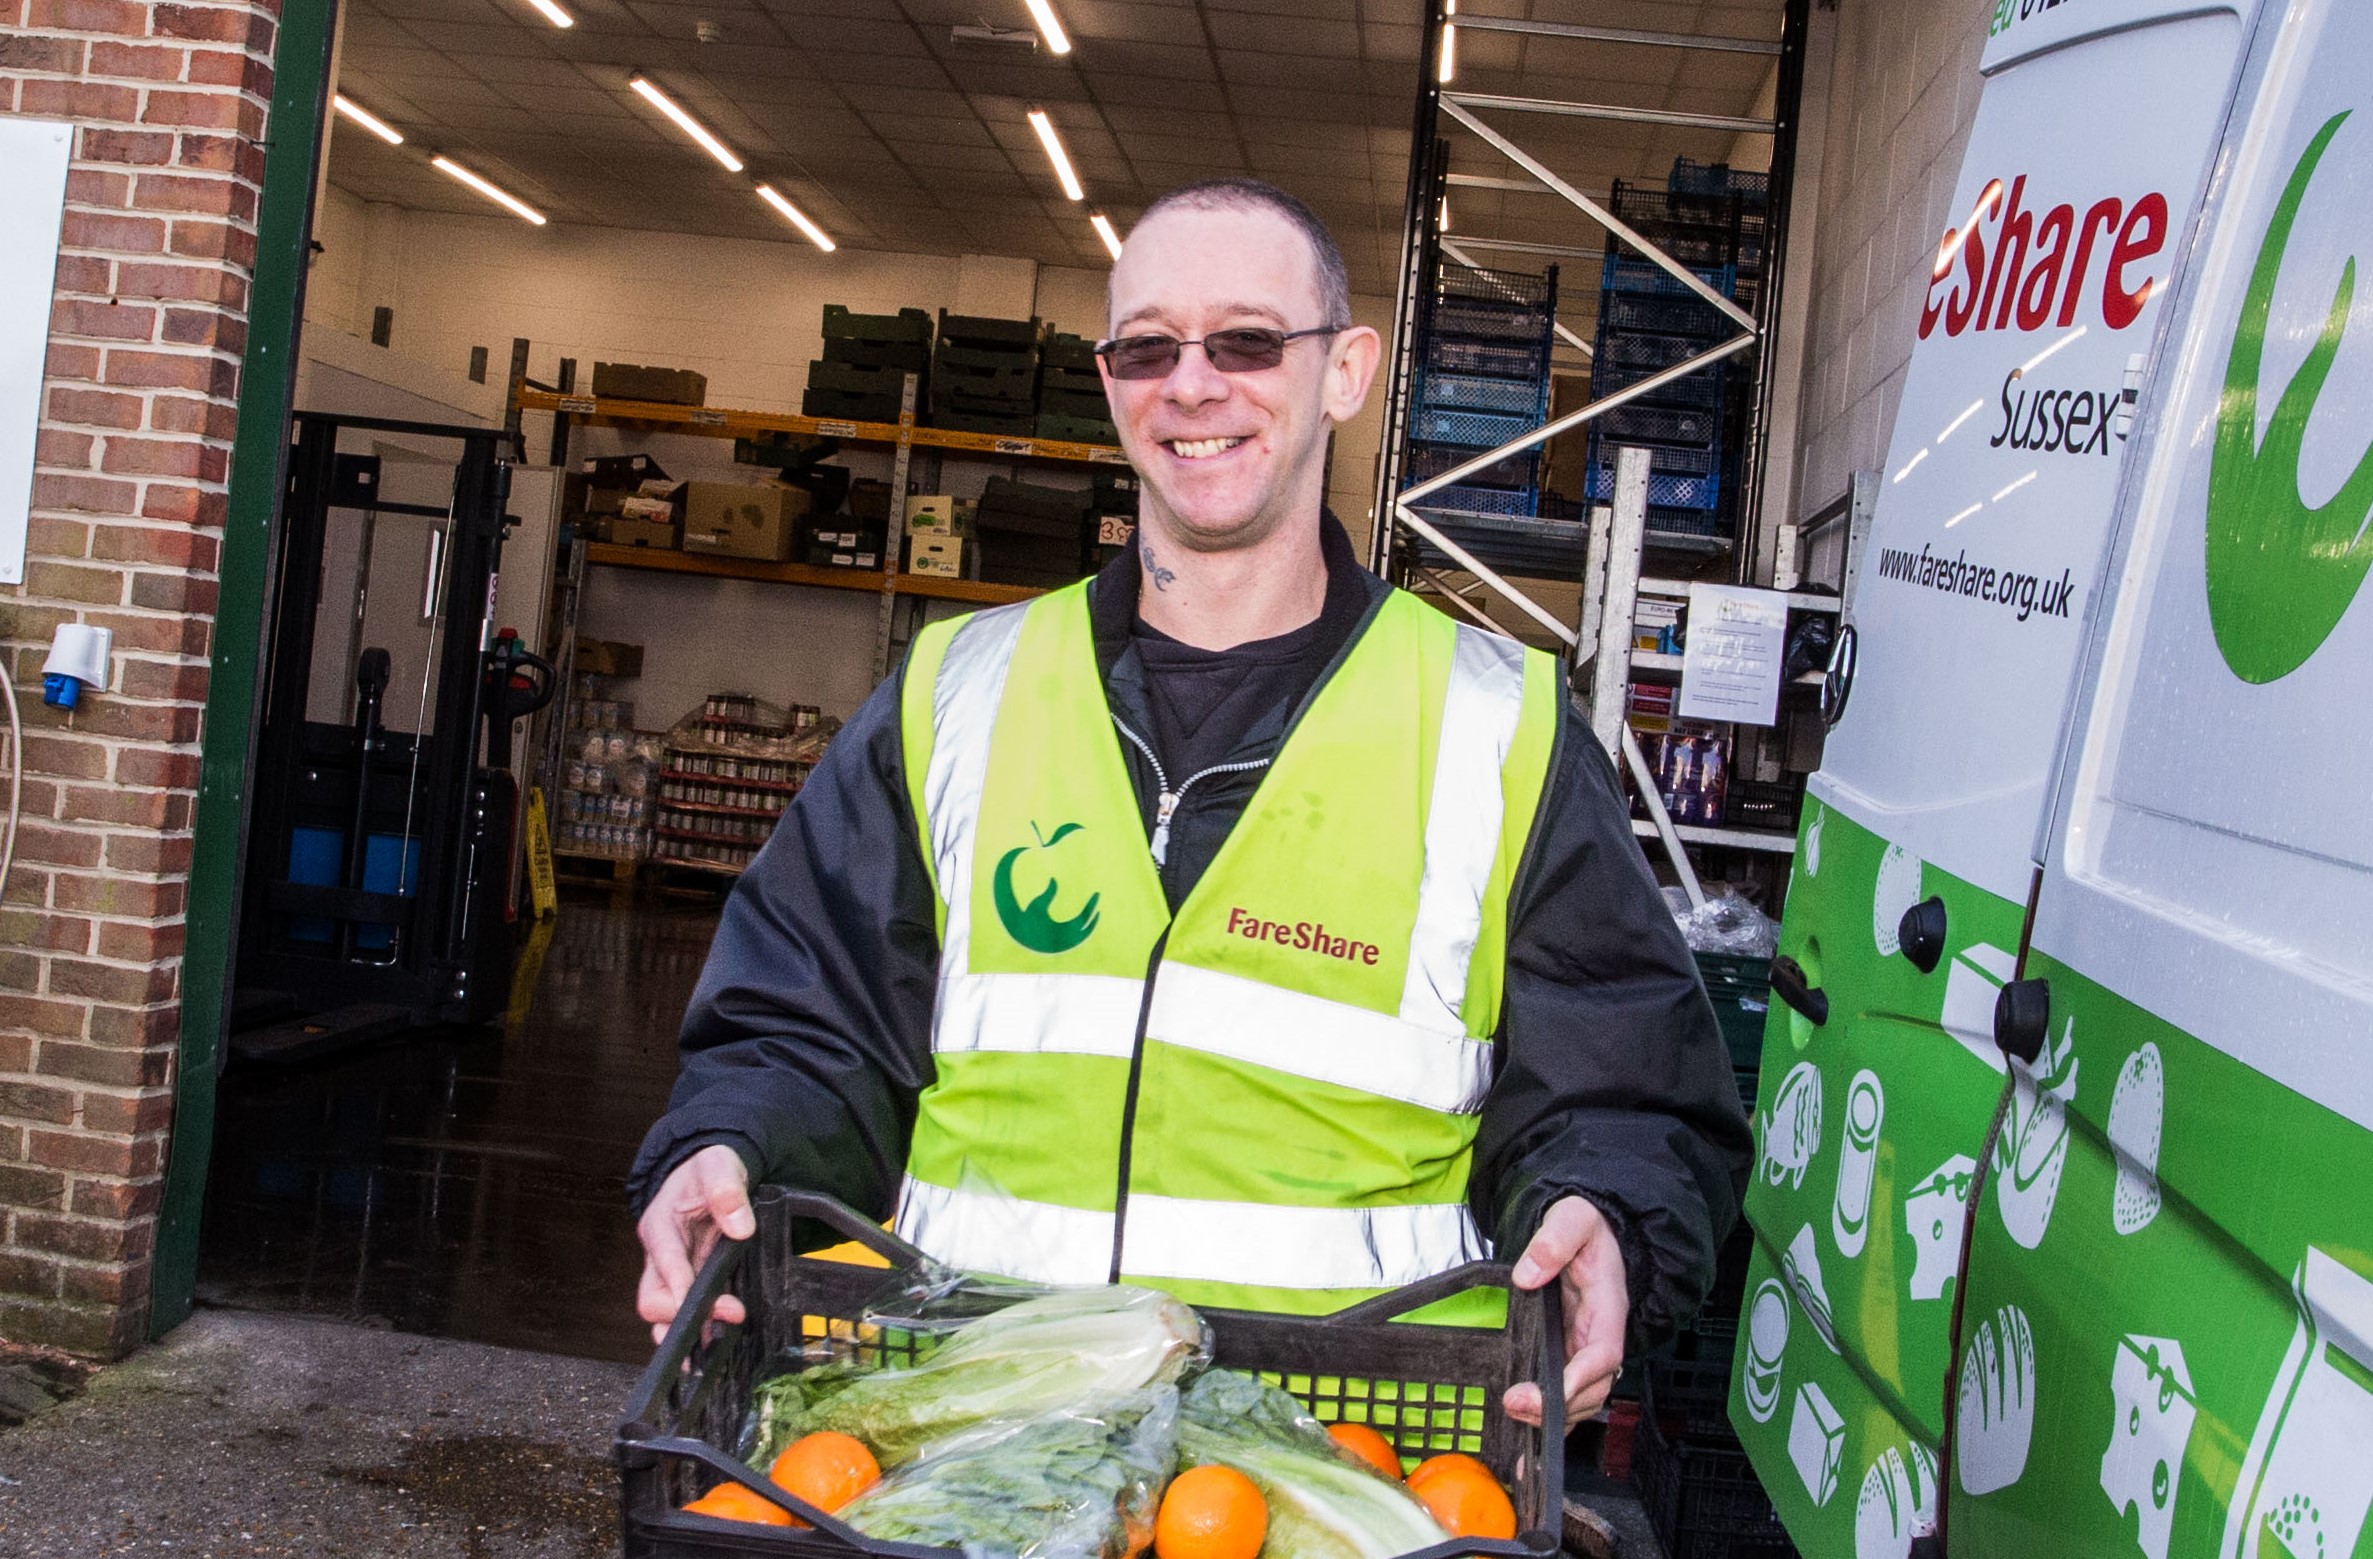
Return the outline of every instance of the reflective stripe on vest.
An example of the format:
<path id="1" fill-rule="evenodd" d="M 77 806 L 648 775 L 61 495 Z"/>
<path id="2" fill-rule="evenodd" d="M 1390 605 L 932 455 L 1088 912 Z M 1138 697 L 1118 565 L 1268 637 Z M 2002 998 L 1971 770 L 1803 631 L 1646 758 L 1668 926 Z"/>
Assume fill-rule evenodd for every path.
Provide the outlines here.
<path id="1" fill-rule="evenodd" d="M 933 1040 L 939 1075 L 922 1099 L 896 1227 L 926 1250 L 957 1265 L 1056 1282 L 1128 1277 L 1263 1291 L 1267 1308 L 1321 1308 L 1440 1271 L 1485 1253 L 1463 1200 L 1475 1119 L 1490 1083 L 1509 882 L 1536 809 L 1556 720 L 1555 665 L 1394 593 L 1310 707 L 1175 921 L 1146 852 L 1142 815 L 1105 715 L 1082 587 L 925 630 L 909 666 L 903 714 L 910 779 L 942 917 L 942 961 Z M 1127 1195 L 1120 1185 L 1124 1120 L 1131 1131 Z"/>

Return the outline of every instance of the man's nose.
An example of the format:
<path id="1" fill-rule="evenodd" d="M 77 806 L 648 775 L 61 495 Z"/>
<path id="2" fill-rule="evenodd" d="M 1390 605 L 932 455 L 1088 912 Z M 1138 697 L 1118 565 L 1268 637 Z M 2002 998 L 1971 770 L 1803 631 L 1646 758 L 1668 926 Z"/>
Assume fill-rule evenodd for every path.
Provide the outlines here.
<path id="1" fill-rule="evenodd" d="M 1178 362 L 1164 381 L 1163 394 L 1177 405 L 1190 409 L 1227 397 L 1232 389 L 1227 376 L 1212 365 L 1207 349 L 1198 343 L 1182 346 Z"/>

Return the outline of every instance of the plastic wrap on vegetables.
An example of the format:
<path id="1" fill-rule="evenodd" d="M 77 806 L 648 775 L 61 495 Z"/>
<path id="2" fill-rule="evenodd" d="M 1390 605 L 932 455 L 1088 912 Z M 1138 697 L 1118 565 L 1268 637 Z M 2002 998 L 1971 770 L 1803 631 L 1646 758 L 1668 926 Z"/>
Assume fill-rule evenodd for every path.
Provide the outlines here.
<path id="1" fill-rule="evenodd" d="M 1093 1407 L 984 1427 L 942 1445 L 846 1506 L 839 1516 L 859 1531 L 878 1539 L 961 1549 L 968 1559 L 1128 1559 L 1149 1544 L 1159 1495 L 1175 1466 L 1178 1393 L 1171 1385 L 1158 1385 Z"/>
<path id="2" fill-rule="evenodd" d="M 894 1469 L 982 1423 L 1071 1410 L 1178 1380 L 1209 1357 L 1205 1325 L 1190 1307 L 1167 1295 L 1140 1288 L 1101 1286 L 1049 1290 L 967 1322 L 911 1367 L 877 1369 L 838 1364 L 764 1381 L 755 1393 L 751 1464 L 763 1467 L 782 1446 L 806 1433 L 828 1429 L 849 1433 L 868 1446 L 885 1469 Z"/>
<path id="3" fill-rule="evenodd" d="M 1214 1370 L 1204 1374 L 1182 1395 L 1179 1425 L 1180 1465 L 1224 1464 L 1250 1477 L 1268 1503 L 1268 1529 L 1261 1559 L 1385 1559 L 1442 1542 L 1445 1532 L 1403 1486 L 1386 1478 L 1339 1447 L 1297 1401 L 1282 1390 L 1236 1371 Z"/>

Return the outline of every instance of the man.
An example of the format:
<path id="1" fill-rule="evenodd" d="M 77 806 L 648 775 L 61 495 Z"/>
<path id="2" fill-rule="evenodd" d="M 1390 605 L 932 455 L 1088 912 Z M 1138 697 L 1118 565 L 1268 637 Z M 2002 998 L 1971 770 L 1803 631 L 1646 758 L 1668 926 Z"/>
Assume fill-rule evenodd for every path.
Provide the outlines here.
<path id="1" fill-rule="evenodd" d="M 844 731 L 731 899 L 683 1030 L 684 1073 L 636 1168 L 644 1318 L 661 1328 L 717 1234 L 749 1235 L 748 1184 L 766 1178 L 834 1193 L 956 1265 L 1057 1281 L 1147 1280 L 1203 1303 L 1316 1313 L 1501 1249 L 1527 1289 L 1562 1278 L 1571 1332 L 1566 1405 L 1577 1418 L 1603 1404 L 1626 1347 L 1667 1335 L 1700 1301 L 1751 1155 L 1712 1010 L 1631 831 L 1610 763 L 1571 711 L 1550 658 L 1453 621 L 1364 572 L 1322 499 L 1328 433 L 1361 409 L 1381 352 L 1376 333 L 1352 323 L 1341 255 L 1303 204 L 1255 180 L 1223 180 L 1174 191 L 1146 212 L 1113 269 L 1102 368 L 1124 447 L 1143 480 L 1138 549 L 1083 586 L 930 629 Z M 1508 1408 L 1537 1422 L 1538 1392 L 1518 1386 Z"/>

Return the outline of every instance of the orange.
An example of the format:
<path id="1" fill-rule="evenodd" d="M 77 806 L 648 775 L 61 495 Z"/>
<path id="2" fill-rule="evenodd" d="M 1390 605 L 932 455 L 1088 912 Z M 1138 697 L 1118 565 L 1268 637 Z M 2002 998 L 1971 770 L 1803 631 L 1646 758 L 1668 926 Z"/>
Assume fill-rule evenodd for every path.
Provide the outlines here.
<path id="1" fill-rule="evenodd" d="M 768 1470 L 771 1481 L 826 1513 L 835 1513 L 878 1481 L 882 1474 L 874 1456 L 862 1442 L 842 1432 L 822 1431 L 804 1436 L 779 1453 Z M 791 1525 L 807 1525 L 794 1517 Z"/>
<path id="2" fill-rule="evenodd" d="M 1266 1536 L 1268 1515 L 1264 1498 L 1249 1478 L 1230 1467 L 1209 1465 L 1190 1468 L 1172 1480 L 1160 1506 L 1155 1525 L 1155 1552 L 1159 1559 L 1256 1559 Z"/>
<path id="3" fill-rule="evenodd" d="M 1345 1449 L 1383 1475 L 1397 1482 L 1403 1477 L 1398 1455 L 1387 1438 L 1370 1426 L 1350 1423 L 1338 1423 L 1328 1427 L 1328 1434 Z"/>
<path id="4" fill-rule="evenodd" d="M 798 1524 L 789 1513 L 739 1484 L 728 1481 L 719 1484 L 704 1495 L 686 1504 L 685 1511 L 724 1520 L 783 1526 Z"/>
<path id="5" fill-rule="evenodd" d="M 1468 1455 L 1449 1453 L 1429 1458 L 1409 1475 L 1408 1486 L 1450 1536 L 1513 1539 L 1518 1525 L 1510 1498 L 1483 1464 Z"/>

